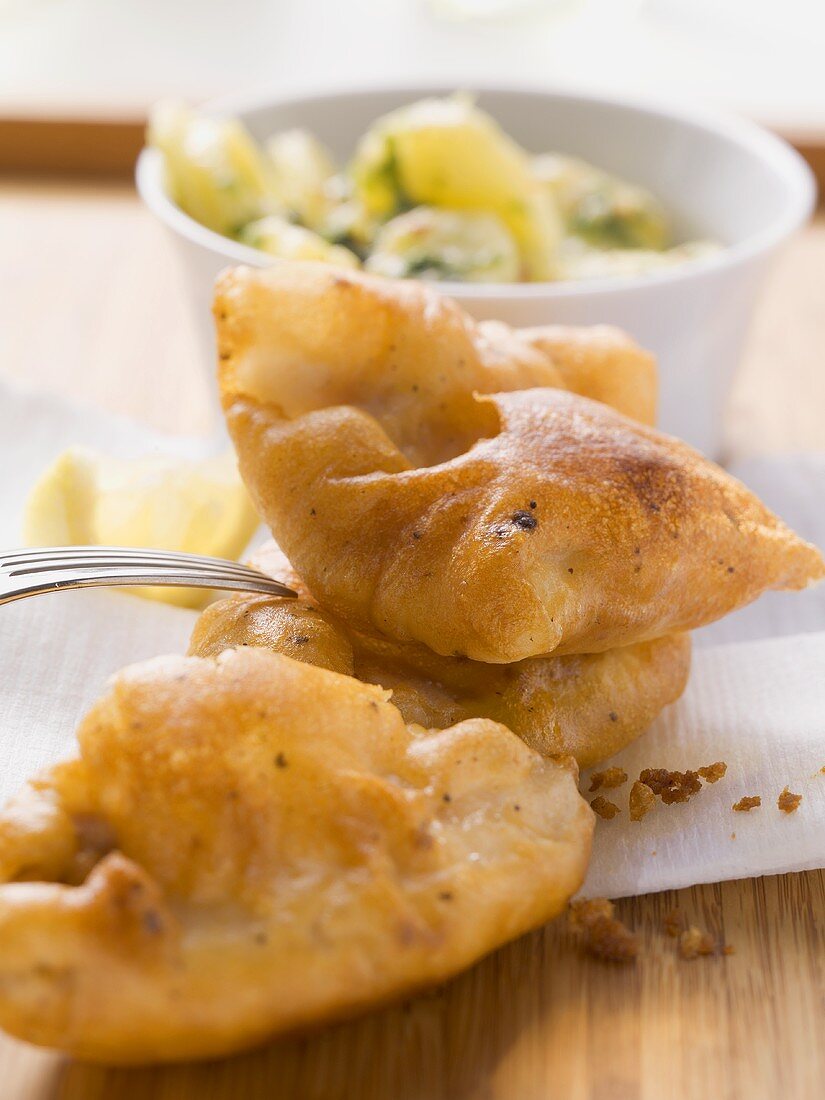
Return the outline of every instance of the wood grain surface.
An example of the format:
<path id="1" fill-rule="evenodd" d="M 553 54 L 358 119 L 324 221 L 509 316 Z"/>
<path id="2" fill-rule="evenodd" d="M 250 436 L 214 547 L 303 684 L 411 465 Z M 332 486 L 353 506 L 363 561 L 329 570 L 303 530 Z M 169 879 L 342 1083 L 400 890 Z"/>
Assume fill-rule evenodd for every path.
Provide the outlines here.
<path id="1" fill-rule="evenodd" d="M 581 955 L 561 921 L 503 948 L 456 980 L 425 997 L 303 1039 L 283 1041 L 248 1056 L 193 1066 L 122 1071 L 89 1067 L 0 1037 L 0 1100 L 427 1100 L 801 1100 L 822 1098 L 825 1078 L 825 873 L 813 872 L 701 887 L 622 901 L 619 913 L 641 936 L 641 955 L 635 966 L 609 965 Z M 25 381 L 137 416 L 170 431 L 203 431 L 209 424 L 209 402 L 182 283 L 162 235 L 125 187 L 95 188 L 0 183 L 0 370 Z M 825 448 L 825 223 L 818 223 L 791 245 L 772 277 L 731 402 L 727 439 L 730 453 L 789 448 Z M 736 949 L 732 956 L 682 961 L 662 928 L 663 917 L 673 908 Z"/>
<path id="2" fill-rule="evenodd" d="M 132 181 L 136 157 L 144 142 L 146 113 L 138 108 L 112 113 L 105 117 L 65 105 L 42 105 L 40 112 L 19 113 L 0 110 L 0 172 L 14 172 L 66 178 L 87 177 Z M 820 128 L 774 128 L 807 160 L 817 180 L 820 196 L 825 195 L 825 132 Z"/>

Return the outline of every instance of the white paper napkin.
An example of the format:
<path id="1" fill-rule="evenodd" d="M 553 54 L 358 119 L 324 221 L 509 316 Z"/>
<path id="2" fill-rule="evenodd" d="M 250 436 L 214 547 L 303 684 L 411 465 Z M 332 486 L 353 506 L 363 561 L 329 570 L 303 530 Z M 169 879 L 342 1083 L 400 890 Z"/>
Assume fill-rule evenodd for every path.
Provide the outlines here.
<path id="1" fill-rule="evenodd" d="M 825 586 L 800 594 L 776 594 L 696 634 L 697 650 L 690 684 L 683 699 L 664 714 L 644 737 L 615 758 L 634 780 L 643 767 L 695 768 L 721 759 L 728 763 L 728 775 L 684 805 L 658 806 L 638 824 L 628 820 L 627 787 L 605 794 L 623 808 L 614 820 L 599 822 L 585 893 L 618 896 L 712 881 L 825 866 L 825 730 Z M 155 654 L 185 650 L 195 613 L 115 593 L 101 591 L 44 596 L 0 609 L 0 802 L 45 764 L 71 752 L 75 726 L 114 669 Z M 212 449 L 208 443 L 166 438 L 136 424 L 48 397 L 23 393 L 0 381 L 0 462 L 10 474 L 0 482 L 0 547 L 19 545 L 22 508 L 28 489 L 48 462 L 68 444 L 83 443 L 123 455 L 163 451 L 190 455 Z M 825 456 L 754 460 L 734 470 L 801 533 L 823 545 L 825 537 Z M 776 798 L 785 785 L 804 796 L 800 809 L 790 817 L 777 811 Z M 748 814 L 733 813 L 730 806 L 745 794 L 760 794 L 764 805 Z"/>
<path id="2" fill-rule="evenodd" d="M 609 764 L 623 767 L 630 778 L 622 788 L 599 792 L 620 807 L 620 816 L 598 821 L 584 895 L 616 897 L 709 882 L 825 866 L 825 684 L 825 633 L 820 632 L 759 641 L 702 648 L 695 653 L 691 679 L 681 700 L 665 712 L 644 736 L 614 757 Z M 727 775 L 713 784 L 707 784 L 685 804 L 657 805 L 639 822 L 629 821 L 628 790 L 644 768 L 693 769 L 719 761 L 727 763 Z M 785 786 L 803 796 L 799 809 L 790 815 L 778 810 L 776 799 Z M 732 805 L 746 795 L 760 795 L 762 806 L 749 812 L 733 812 Z M 581 783 L 586 798 L 589 784 L 589 772 Z"/>

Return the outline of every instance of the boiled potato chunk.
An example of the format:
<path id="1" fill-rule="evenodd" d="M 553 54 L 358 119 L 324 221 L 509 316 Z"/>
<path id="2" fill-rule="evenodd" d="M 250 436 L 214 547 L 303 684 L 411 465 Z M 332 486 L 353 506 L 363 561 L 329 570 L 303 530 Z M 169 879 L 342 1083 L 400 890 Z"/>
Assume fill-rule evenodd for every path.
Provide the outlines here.
<path id="1" fill-rule="evenodd" d="M 392 277 L 414 276 L 422 279 L 479 282 L 512 282 L 518 279 L 519 255 L 515 241 L 499 218 L 492 214 L 459 212 L 420 206 L 389 221 L 380 232 L 366 266 L 370 271 Z"/>
<path id="2" fill-rule="evenodd" d="M 246 128 L 238 120 L 197 114 L 180 103 L 161 103 L 153 112 L 148 128 L 148 141 L 163 154 L 170 197 L 189 215 L 208 228 L 225 235 L 233 235 L 249 220 L 279 206 L 271 168 Z"/>
<path id="3" fill-rule="evenodd" d="M 244 227 L 238 237 L 241 242 L 280 258 L 298 260 L 316 260 L 348 267 L 359 267 L 358 258 L 348 249 L 338 245 L 331 244 L 317 233 L 293 223 L 278 215 L 269 215 Z"/>
<path id="4" fill-rule="evenodd" d="M 580 237 L 595 247 L 606 249 L 639 249 L 660 251 L 668 247 L 670 235 L 664 211 L 654 197 L 646 190 L 605 172 L 580 159 L 556 154 L 548 154 L 534 158 L 532 170 L 555 200 L 565 222 L 567 231 Z"/>
<path id="5" fill-rule="evenodd" d="M 336 171 L 330 152 L 307 130 L 293 129 L 273 135 L 265 144 L 265 149 L 274 173 L 275 186 L 279 197 L 285 207 L 293 212 L 307 225 L 317 228 L 327 213 L 330 203 L 325 187 Z"/>
<path id="6" fill-rule="evenodd" d="M 630 277 L 662 271 L 706 258 L 717 253 L 721 246 L 708 240 L 691 241 L 660 251 L 637 248 L 605 249 L 593 247 L 577 237 L 571 237 L 564 240 L 560 247 L 557 262 L 558 278 L 574 280 L 599 278 Z"/>
<path id="7" fill-rule="evenodd" d="M 560 221 L 552 198 L 531 172 L 529 156 L 467 97 L 424 100 L 393 112 L 378 121 L 359 143 L 351 169 L 356 191 L 369 211 L 379 217 L 389 217 L 408 207 L 420 204 L 457 210 L 492 213 L 499 217 L 518 244 L 523 272 L 528 279 L 540 280 L 552 277 L 554 252 L 560 236 Z"/>

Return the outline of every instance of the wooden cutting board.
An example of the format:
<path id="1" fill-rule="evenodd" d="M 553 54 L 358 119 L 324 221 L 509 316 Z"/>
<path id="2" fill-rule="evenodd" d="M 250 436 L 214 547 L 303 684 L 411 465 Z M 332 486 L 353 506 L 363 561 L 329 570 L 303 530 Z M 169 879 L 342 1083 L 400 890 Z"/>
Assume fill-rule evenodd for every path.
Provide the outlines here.
<path id="1" fill-rule="evenodd" d="M 825 873 L 819 871 L 689 889 L 620 902 L 620 914 L 641 936 L 641 958 L 629 967 L 582 957 L 562 921 L 522 938 L 432 994 L 306 1038 L 280 1042 L 260 1052 L 205 1065 L 129 1070 L 95 1069 L 0 1037 L 0 1100 L 603 1100 L 821 1100 L 825 1072 Z M 140 417 L 169 430 L 204 430 L 210 409 L 179 275 L 161 233 L 125 186 L 18 185 L 0 182 L 0 371 Z M 825 448 L 825 279 L 825 222 L 820 222 L 792 245 L 770 285 L 734 395 L 727 437 L 732 448 L 805 446 Z M 663 929 L 663 917 L 673 908 L 735 949 L 733 956 L 682 961 Z"/>

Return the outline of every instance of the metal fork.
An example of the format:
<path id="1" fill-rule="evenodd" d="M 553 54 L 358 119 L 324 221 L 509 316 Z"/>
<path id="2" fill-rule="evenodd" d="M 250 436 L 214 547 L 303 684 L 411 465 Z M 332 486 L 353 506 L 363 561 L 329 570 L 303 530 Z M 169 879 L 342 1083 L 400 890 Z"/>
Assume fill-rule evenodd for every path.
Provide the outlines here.
<path id="1" fill-rule="evenodd" d="M 169 586 L 235 590 L 294 597 L 296 593 L 281 583 L 254 569 L 232 561 L 180 552 L 149 549 L 91 546 L 70 546 L 0 551 L 0 604 L 44 593 L 69 589 L 105 586 Z"/>

